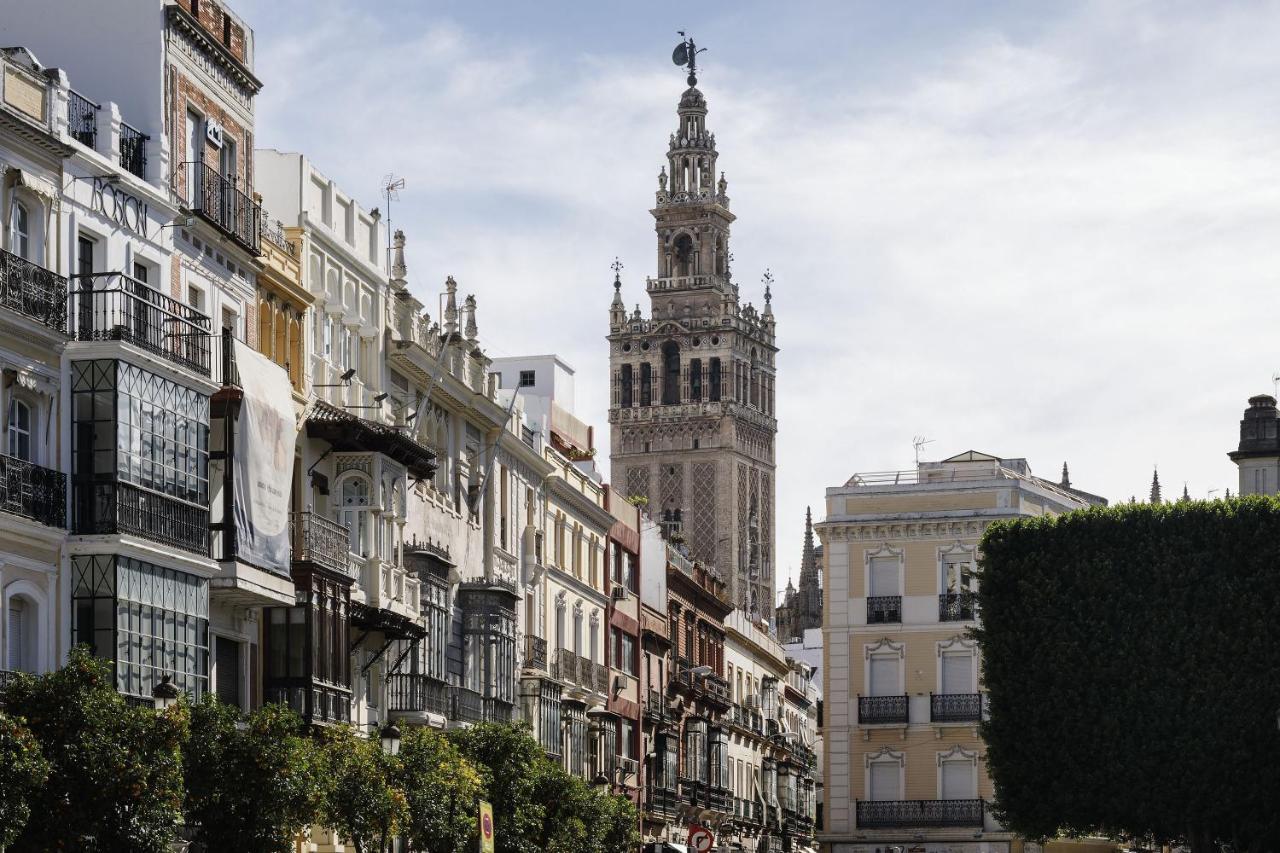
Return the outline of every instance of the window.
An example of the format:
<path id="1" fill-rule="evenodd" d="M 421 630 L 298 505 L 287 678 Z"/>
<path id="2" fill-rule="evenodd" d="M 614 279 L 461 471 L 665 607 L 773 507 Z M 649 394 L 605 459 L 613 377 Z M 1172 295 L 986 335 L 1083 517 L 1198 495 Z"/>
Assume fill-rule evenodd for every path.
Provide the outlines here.
<path id="1" fill-rule="evenodd" d="M 700 359 L 691 359 L 689 367 L 690 399 L 695 402 L 701 401 L 702 397 L 702 363 Z"/>
<path id="2" fill-rule="evenodd" d="M 976 791 L 975 766 L 973 759 L 969 758 L 941 759 L 939 766 L 939 783 L 941 799 L 977 799 Z"/>
<path id="3" fill-rule="evenodd" d="M 943 590 L 948 593 L 968 592 L 974 590 L 974 580 L 972 570 L 972 563 L 968 554 L 945 557 L 943 564 Z"/>
<path id="4" fill-rule="evenodd" d="M 353 476 L 344 480 L 340 493 L 340 504 L 337 521 L 348 530 L 350 553 L 360 556 L 368 556 L 368 511 L 370 504 L 370 482 L 362 477 Z"/>
<path id="5" fill-rule="evenodd" d="M 26 461 L 32 461 L 31 450 L 32 414 L 30 406 L 25 402 L 16 398 L 11 398 L 8 416 L 8 431 L 7 454 L 12 457 Z"/>
<path id="6" fill-rule="evenodd" d="M 34 673 L 37 669 L 36 660 L 38 629 L 38 605 L 24 596 L 14 595 L 9 598 L 6 628 L 6 649 L 5 668 L 14 672 L 25 672 Z"/>
<path id="7" fill-rule="evenodd" d="M 198 699 L 209 689 L 209 595 L 207 579 L 122 556 L 78 555 L 72 557 L 72 644 L 89 643 L 95 655 L 114 661 L 116 686 L 120 693 L 150 702 L 155 685 L 167 674 L 176 686 Z"/>
<path id="8" fill-rule="evenodd" d="M 10 248 L 13 253 L 24 259 L 29 259 L 30 244 L 29 231 L 30 226 L 28 208 L 20 203 L 13 203 L 10 226 Z"/>
<path id="9" fill-rule="evenodd" d="M 91 276 L 95 271 L 95 260 L 94 255 L 97 241 L 82 232 L 77 238 L 77 274 L 84 276 Z"/>
<path id="10" fill-rule="evenodd" d="M 709 362 L 709 401 L 716 402 L 721 400 L 721 360 L 718 358 L 711 358 Z"/>
<path id="11" fill-rule="evenodd" d="M 900 799 L 902 768 L 900 762 L 896 759 L 872 761 L 869 768 L 868 799 L 877 801 L 896 800 Z"/>
<path id="12" fill-rule="evenodd" d="M 872 655 L 869 660 L 869 696 L 890 696 L 899 694 L 899 673 L 900 659 L 898 655 Z"/>
<path id="13" fill-rule="evenodd" d="M 870 562 L 869 596 L 874 597 L 895 596 L 899 595 L 898 573 L 899 561 L 897 557 L 873 557 Z"/>
<path id="14" fill-rule="evenodd" d="M 222 36 L 222 41 L 225 46 L 230 46 L 231 38 L 231 23 L 230 16 L 225 13 L 224 10 L 222 18 L 223 29 Z"/>
<path id="15" fill-rule="evenodd" d="M 630 364 L 624 364 L 621 368 L 621 394 L 620 405 L 624 408 L 630 408 L 633 404 L 633 366 Z"/>
<path id="16" fill-rule="evenodd" d="M 187 292 L 187 301 L 189 305 L 199 311 L 204 312 L 204 293 L 202 289 L 194 285 L 189 285 Z"/>
<path id="17" fill-rule="evenodd" d="M 636 759 L 638 755 L 635 721 L 623 717 L 619 723 L 617 754 L 623 758 Z"/>
<path id="18" fill-rule="evenodd" d="M 640 366 L 640 406 L 647 406 L 652 405 L 652 368 L 650 362 L 643 362 Z"/>
<path id="19" fill-rule="evenodd" d="M 708 761 L 709 765 L 709 783 L 713 788 L 728 788 L 730 783 L 728 772 L 728 733 L 726 729 L 717 727 L 710 730 L 710 737 Z"/>
<path id="20" fill-rule="evenodd" d="M 133 278 L 144 284 L 149 284 L 149 268 L 144 262 L 135 261 L 133 265 Z"/>
<path id="21" fill-rule="evenodd" d="M 680 384 L 681 360 L 678 343 L 669 340 L 662 346 L 663 368 L 662 401 L 663 405 L 673 405 L 680 403 Z"/>
<path id="22" fill-rule="evenodd" d="M 970 652 L 943 652 L 941 659 L 940 685 L 942 694 L 970 694 L 974 692 L 974 655 Z"/>
<path id="23" fill-rule="evenodd" d="M 634 677 L 637 676 L 636 645 L 634 637 L 624 632 L 617 627 L 611 627 L 613 657 L 612 665 L 616 669 Z"/>
<path id="24" fill-rule="evenodd" d="M 683 774 L 685 778 L 700 782 L 708 782 L 708 772 L 707 721 L 699 719 L 689 719 L 685 725 L 685 760 Z"/>
<path id="25" fill-rule="evenodd" d="M 242 643 L 220 636 L 214 638 L 214 666 L 215 694 L 221 703 L 237 707 L 242 707 L 241 649 Z"/>
<path id="26" fill-rule="evenodd" d="M 536 383 L 536 378 L 535 371 L 531 370 L 521 370 L 519 374 L 519 387 L 534 387 Z"/>
<path id="27" fill-rule="evenodd" d="M 237 312 L 232 307 L 224 305 L 221 309 L 221 328 L 225 331 L 230 331 L 233 336 L 240 337 Z"/>

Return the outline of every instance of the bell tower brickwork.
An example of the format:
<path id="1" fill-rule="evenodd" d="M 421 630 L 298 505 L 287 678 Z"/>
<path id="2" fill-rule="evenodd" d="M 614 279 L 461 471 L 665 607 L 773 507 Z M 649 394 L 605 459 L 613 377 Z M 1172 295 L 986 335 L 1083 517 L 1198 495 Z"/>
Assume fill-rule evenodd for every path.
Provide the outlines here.
<path id="1" fill-rule="evenodd" d="M 677 131 L 670 136 L 666 163 L 659 175 L 653 214 L 657 240 L 657 275 L 646 280 L 650 315 L 626 309 L 615 264 L 614 295 L 610 308 L 611 432 L 612 478 L 628 497 L 644 497 L 650 515 L 687 544 L 692 555 L 720 571 L 734 604 L 754 617 L 773 617 L 775 472 L 775 322 L 766 275 L 763 311 L 742 302 L 731 274 L 730 227 L 733 221 L 724 173 L 718 173 L 715 135 L 706 129 L 707 103 L 702 93 L 692 84 L 679 99 Z"/>

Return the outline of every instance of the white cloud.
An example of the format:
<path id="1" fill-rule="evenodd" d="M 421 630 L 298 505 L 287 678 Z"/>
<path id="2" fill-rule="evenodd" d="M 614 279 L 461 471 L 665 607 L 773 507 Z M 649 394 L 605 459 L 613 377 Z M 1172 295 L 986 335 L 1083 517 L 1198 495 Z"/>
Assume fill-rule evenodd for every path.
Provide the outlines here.
<path id="1" fill-rule="evenodd" d="M 1144 494 L 1156 461 L 1169 492 L 1188 480 L 1193 495 L 1235 484 L 1227 457 L 1247 395 L 1265 389 L 1276 360 L 1266 321 L 1280 256 L 1280 136 L 1273 92 L 1280 7 L 1106 3 L 1077 6 L 1031 31 L 992 25 L 957 31 L 906 75 L 870 90 L 839 81 L 854 52 L 793 77 L 727 64 L 703 81 L 738 221 L 733 246 L 744 298 L 758 300 L 760 270 L 773 267 L 779 325 L 779 583 L 798 561 L 803 508 L 854 471 L 910 466 L 912 434 L 933 436 L 935 457 L 971 447 L 1030 459 L 1037 473 L 1053 477 L 1067 458 L 1077 486 L 1118 499 Z M 479 33 L 449 21 L 389 23 L 335 6 L 258 32 L 259 144 L 307 151 L 322 169 L 373 206 L 379 177 L 394 170 L 409 180 L 393 216 L 408 232 L 412 275 L 422 295 L 452 274 L 479 298 L 482 338 L 495 356 L 554 349 L 579 368 L 579 413 L 605 431 L 605 324 L 613 255 L 625 260 L 628 305 L 640 300 L 655 257 L 648 209 L 682 83 L 660 62 L 584 51 L 557 57 L 523 33 Z M 263 4 L 245 11 L 250 20 L 274 13 Z"/>

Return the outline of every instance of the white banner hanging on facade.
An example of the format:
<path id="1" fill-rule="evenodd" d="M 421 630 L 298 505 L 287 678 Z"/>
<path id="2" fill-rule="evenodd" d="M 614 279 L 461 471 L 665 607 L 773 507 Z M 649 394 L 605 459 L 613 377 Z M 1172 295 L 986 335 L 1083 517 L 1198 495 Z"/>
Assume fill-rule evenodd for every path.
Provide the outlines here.
<path id="1" fill-rule="evenodd" d="M 290 486 L 297 433 L 291 382 L 285 370 L 235 338 L 234 355 L 243 397 L 238 420 L 233 466 L 233 491 L 238 557 L 246 562 L 288 576 L 290 569 Z"/>

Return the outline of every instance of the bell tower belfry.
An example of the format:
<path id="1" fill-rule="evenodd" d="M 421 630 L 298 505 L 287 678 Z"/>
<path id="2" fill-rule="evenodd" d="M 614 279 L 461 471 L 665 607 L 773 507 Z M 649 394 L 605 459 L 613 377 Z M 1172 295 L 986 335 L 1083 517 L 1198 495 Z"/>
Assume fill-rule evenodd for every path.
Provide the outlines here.
<path id="1" fill-rule="evenodd" d="M 650 314 L 625 311 L 619 267 L 615 264 L 614 292 L 609 311 L 611 383 L 611 463 L 615 487 L 630 499 L 647 502 L 648 513 L 696 558 L 722 574 L 735 604 L 753 617 L 774 617 L 775 408 L 775 319 L 771 304 L 771 275 L 765 273 L 762 311 L 741 300 L 732 276 L 729 242 L 732 222 L 727 179 L 719 170 L 715 135 L 707 128 L 708 105 L 693 72 L 697 50 L 690 39 L 676 49 L 674 60 L 690 67 L 688 86 L 678 102 L 676 131 L 670 134 L 652 210 L 657 247 L 656 275 L 645 280 Z"/>

